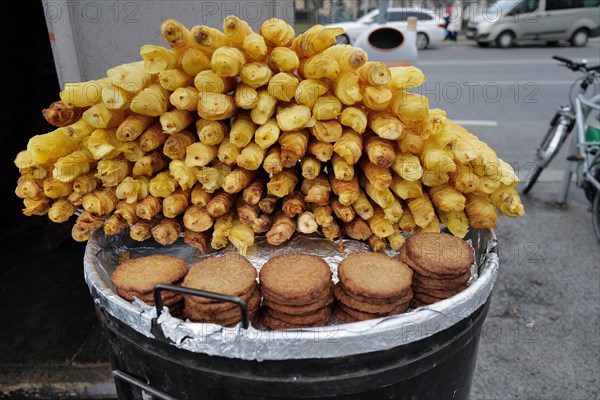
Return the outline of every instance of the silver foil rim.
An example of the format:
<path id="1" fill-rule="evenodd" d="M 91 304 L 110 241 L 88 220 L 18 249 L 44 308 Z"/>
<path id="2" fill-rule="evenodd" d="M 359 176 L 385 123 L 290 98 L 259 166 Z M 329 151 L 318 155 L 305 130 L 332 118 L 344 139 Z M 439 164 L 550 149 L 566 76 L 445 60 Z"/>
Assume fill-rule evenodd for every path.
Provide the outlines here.
<path id="1" fill-rule="evenodd" d="M 491 230 L 474 230 L 468 237 L 474 247 L 477 265 L 473 269 L 476 274 L 468 288 L 451 298 L 398 315 L 377 319 L 347 324 L 336 324 L 325 327 L 277 331 L 268 331 L 251 327 L 246 330 L 240 327 L 226 328 L 213 324 L 194 323 L 171 317 L 166 307 L 158 321 L 164 335 L 175 347 L 193 352 L 217 356 L 247 360 L 281 360 L 340 357 L 386 350 L 421 340 L 450 327 L 469 316 L 485 303 L 490 295 L 497 277 L 499 265 L 495 233 Z M 162 253 L 181 256 L 188 261 L 198 261 L 215 253 L 202 256 L 190 246 L 184 245 L 139 247 L 135 242 L 127 243 L 127 235 L 107 238 L 96 230 L 88 242 L 84 257 L 84 275 L 95 303 L 112 316 L 147 337 L 155 338 L 151 332 L 152 320 L 156 318 L 156 309 L 138 300 L 131 303 L 118 296 L 110 279 L 117 257 L 127 250 L 139 255 Z M 259 238 L 253 253 L 247 257 L 258 269 L 272 256 L 285 253 L 308 253 L 322 256 L 330 265 L 337 282 L 337 264 L 348 254 L 359 251 L 368 251 L 368 246 L 360 241 L 344 240 L 344 252 L 337 252 L 338 245 L 325 239 L 297 235 L 289 245 L 275 248 Z M 217 254 L 237 251 L 231 247 Z M 389 251 L 392 256 L 398 253 Z"/>

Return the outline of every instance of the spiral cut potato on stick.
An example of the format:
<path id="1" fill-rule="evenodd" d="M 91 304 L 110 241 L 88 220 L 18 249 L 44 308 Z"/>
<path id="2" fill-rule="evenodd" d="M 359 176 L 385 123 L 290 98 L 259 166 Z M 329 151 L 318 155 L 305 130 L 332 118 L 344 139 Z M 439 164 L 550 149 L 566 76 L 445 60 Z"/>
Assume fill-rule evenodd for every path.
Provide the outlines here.
<path id="1" fill-rule="evenodd" d="M 200 24 L 190 29 L 170 18 L 159 27 L 167 46 L 143 45 L 139 52 L 142 60 L 109 68 L 105 77 L 90 82 L 66 83 L 57 100 L 42 113 L 54 130 L 31 138 L 26 149 L 16 156 L 15 163 L 21 173 L 14 193 L 24 201 L 24 215 L 47 215 L 53 222 L 64 223 L 81 208 L 71 234 L 76 241 L 88 240 L 91 231 L 102 227 L 107 236 L 129 229 L 130 238 L 141 241 L 151 238 L 167 246 L 183 235 L 183 241 L 205 252 L 208 247 L 219 250 L 231 244 L 242 253 L 251 252 L 255 235 L 262 234 L 271 245 L 285 244 L 294 234 L 318 234 L 335 241 L 344 237 L 367 241 L 374 251 L 401 248 L 408 233 L 449 231 L 457 237 L 464 237 L 470 228 L 494 229 L 500 213 L 514 218 L 525 212 L 515 187 L 519 181 L 512 167 L 476 136 L 451 121 L 443 110 L 429 108 L 428 98 L 413 91 L 427 79 L 417 67 L 388 67 L 383 63 L 369 60 L 364 50 L 335 42 L 343 30 L 316 25 L 299 35 L 283 20 L 271 18 L 255 29 L 235 15 L 224 18 L 223 31 Z"/>
<path id="2" fill-rule="evenodd" d="M 58 127 L 64 127 L 76 123 L 80 119 L 82 114 L 84 110 L 79 107 L 69 107 L 61 101 L 57 101 L 50 104 L 50 106 L 46 109 L 42 110 L 42 114 L 47 122 L 52 125 Z"/>
<path id="3" fill-rule="evenodd" d="M 98 80 L 76 83 L 65 83 L 64 89 L 59 94 L 61 101 L 68 107 L 89 107 L 101 101 L 102 99 L 102 93 L 103 89 L 111 85 L 111 80 L 108 78 L 103 78 Z"/>

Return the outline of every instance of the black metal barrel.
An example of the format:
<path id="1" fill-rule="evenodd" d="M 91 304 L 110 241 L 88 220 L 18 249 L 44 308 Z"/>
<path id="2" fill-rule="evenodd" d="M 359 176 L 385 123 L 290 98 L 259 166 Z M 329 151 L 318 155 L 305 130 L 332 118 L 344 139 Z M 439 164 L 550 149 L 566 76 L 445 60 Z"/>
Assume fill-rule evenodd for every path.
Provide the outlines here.
<path id="1" fill-rule="evenodd" d="M 89 242 L 84 261 L 84 271 L 109 348 L 119 399 L 245 399 L 421 399 L 468 399 L 475 367 L 479 340 L 499 266 L 495 237 L 492 231 L 476 231 L 469 238 L 475 250 L 479 276 L 467 289 L 449 299 L 396 316 L 375 320 L 310 329 L 272 332 L 247 327 L 247 314 L 238 328 L 221 329 L 216 325 L 185 322 L 162 313 L 160 295 L 161 290 L 186 291 L 185 295 L 199 295 L 236 303 L 243 317 L 247 310 L 243 299 L 168 285 L 159 285 L 155 288 L 156 310 L 140 302 L 128 303 L 116 294 L 109 278 L 119 251 L 132 251 L 139 255 L 158 251 L 152 248 L 135 249 L 113 237 L 111 243 L 103 243 L 103 238 L 94 236 Z M 336 246 L 325 251 L 332 267 L 340 257 Z M 189 259 L 188 247 L 174 247 L 167 250 Z M 347 242 L 345 252 L 361 251 L 362 244 Z M 324 239 L 322 244 L 312 241 L 308 245 L 335 246 Z M 294 251 L 303 244 L 295 243 Z"/>
<path id="2" fill-rule="evenodd" d="M 199 399 L 299 399 L 322 398 L 351 399 L 468 399 L 474 370 L 481 329 L 489 307 L 489 300 L 471 315 L 453 326 L 425 339 L 388 350 L 335 358 L 252 361 L 205 355 L 178 349 L 171 345 L 142 335 L 97 307 L 97 311 L 110 349 L 112 365 L 115 371 L 117 390 L 120 399 L 145 399 L 141 393 L 152 394 L 136 382 L 141 382 L 154 389 L 154 398 Z"/>

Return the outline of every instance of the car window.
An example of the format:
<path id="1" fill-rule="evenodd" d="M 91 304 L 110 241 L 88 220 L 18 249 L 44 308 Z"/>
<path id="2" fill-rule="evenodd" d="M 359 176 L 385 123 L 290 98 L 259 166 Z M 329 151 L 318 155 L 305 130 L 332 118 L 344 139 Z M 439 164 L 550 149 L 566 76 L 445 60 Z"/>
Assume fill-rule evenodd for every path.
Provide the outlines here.
<path id="1" fill-rule="evenodd" d="M 388 21 L 395 22 L 399 22 L 407 21 L 407 14 L 406 12 L 396 11 L 391 11 L 389 12 L 388 13 Z"/>
<path id="2" fill-rule="evenodd" d="M 547 0 L 546 3 L 546 9 L 547 11 L 554 10 L 567 9 L 576 7 L 576 1 L 574 0 Z"/>
<path id="3" fill-rule="evenodd" d="M 407 16 L 407 19 L 411 17 L 415 17 L 416 18 L 420 21 L 424 21 L 431 20 L 434 18 L 432 16 L 426 13 L 418 12 L 406 12 Z"/>
<path id="4" fill-rule="evenodd" d="M 598 7 L 600 4 L 600 0 L 546 0 L 546 10 L 557 10 L 574 8 L 585 7 Z"/>
<path id="5" fill-rule="evenodd" d="M 577 3 L 577 7 L 596 7 L 600 6 L 600 0 L 577 0 L 576 5 Z"/>
<path id="6" fill-rule="evenodd" d="M 538 9 L 539 1 L 540 0 L 524 0 L 517 5 L 514 10 L 514 14 L 519 14 L 530 13 Z M 567 1 L 572 1 L 570 0 L 564 0 Z M 548 0 L 551 1 L 553 0 Z M 562 0 L 557 0 L 560 1 Z"/>
<path id="7" fill-rule="evenodd" d="M 410 17 L 414 17 L 421 21 L 425 21 L 434 19 L 431 15 L 425 13 L 414 11 L 391 11 L 387 13 L 388 21 L 393 22 L 406 22 Z"/>
<path id="8" fill-rule="evenodd" d="M 517 7 L 515 7 L 515 1 L 513 0 L 501 0 L 491 5 L 486 9 L 486 13 L 490 13 L 491 14 L 496 13 L 499 11 L 503 13 L 505 13 Z"/>

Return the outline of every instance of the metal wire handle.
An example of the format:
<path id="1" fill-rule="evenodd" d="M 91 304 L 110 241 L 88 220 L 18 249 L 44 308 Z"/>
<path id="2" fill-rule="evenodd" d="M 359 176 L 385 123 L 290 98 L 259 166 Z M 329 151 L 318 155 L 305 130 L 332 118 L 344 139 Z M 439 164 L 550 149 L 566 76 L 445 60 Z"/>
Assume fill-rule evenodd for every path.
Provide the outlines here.
<path id="1" fill-rule="evenodd" d="M 181 294 L 207 298 L 223 302 L 229 302 L 235 304 L 239 307 L 241 314 L 241 321 L 243 330 L 249 328 L 249 319 L 247 305 L 243 299 L 237 296 L 230 296 L 218 293 L 198 290 L 179 286 L 164 284 L 159 284 L 154 287 L 153 295 L 157 314 L 157 319 L 161 316 L 163 305 L 161 294 L 162 291 L 169 291 Z"/>
<path id="2" fill-rule="evenodd" d="M 148 393 L 154 397 L 161 400 L 177 400 L 177 398 L 171 396 L 145 383 L 122 371 L 117 369 L 112 371 L 112 375 L 116 378 L 135 386 L 144 391 Z"/>

